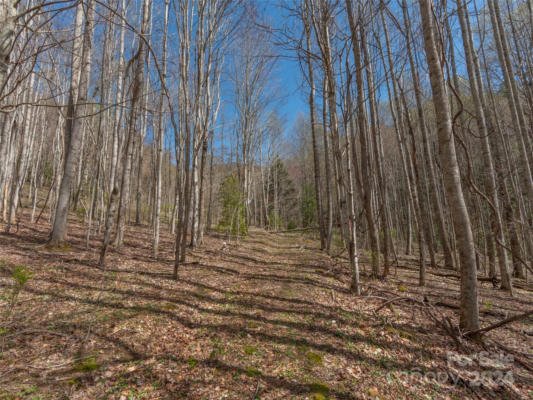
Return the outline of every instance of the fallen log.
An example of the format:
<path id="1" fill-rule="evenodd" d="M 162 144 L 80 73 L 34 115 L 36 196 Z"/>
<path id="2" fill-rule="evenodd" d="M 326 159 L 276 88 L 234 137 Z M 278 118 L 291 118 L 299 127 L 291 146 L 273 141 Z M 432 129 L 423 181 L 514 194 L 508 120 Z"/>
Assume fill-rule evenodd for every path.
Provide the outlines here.
<path id="1" fill-rule="evenodd" d="M 472 331 L 465 332 L 463 335 L 466 336 L 475 336 L 479 335 L 484 334 L 490 331 L 519 320 L 525 319 L 531 315 L 533 315 L 533 310 L 530 310 L 524 313 L 515 315 L 511 317 L 505 319 L 497 323 L 488 326 L 484 328 L 482 328 Z"/>

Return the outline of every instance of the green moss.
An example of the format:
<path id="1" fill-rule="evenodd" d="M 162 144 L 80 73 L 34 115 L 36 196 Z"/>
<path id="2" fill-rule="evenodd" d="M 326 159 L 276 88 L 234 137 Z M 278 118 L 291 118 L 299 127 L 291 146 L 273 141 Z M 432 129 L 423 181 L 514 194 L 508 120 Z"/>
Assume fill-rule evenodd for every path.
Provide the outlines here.
<path id="1" fill-rule="evenodd" d="M 163 305 L 163 308 L 167 310 L 174 310 L 178 307 L 174 304 L 170 303 L 167 303 Z"/>
<path id="2" fill-rule="evenodd" d="M 287 285 L 283 287 L 282 288 L 279 292 L 279 293 L 281 297 L 290 298 L 296 296 L 297 293 L 288 285 Z"/>
<path id="3" fill-rule="evenodd" d="M 253 355 L 254 354 L 258 351 L 256 347 L 252 346 L 245 345 L 243 349 L 244 349 L 245 354 L 249 355 Z"/>
<path id="4" fill-rule="evenodd" d="M 326 399 L 329 394 L 331 390 L 326 384 L 319 382 L 314 382 L 308 385 L 310 390 L 312 394 L 312 398 L 317 399 Z"/>
<path id="5" fill-rule="evenodd" d="M 159 310 L 156 306 L 149 302 L 145 304 L 145 307 L 146 311 L 151 312 L 155 312 L 159 311 Z"/>
<path id="6" fill-rule="evenodd" d="M 198 361 L 198 360 L 191 356 L 188 359 L 188 363 L 190 368 L 192 369 L 193 368 L 197 365 Z"/>
<path id="7" fill-rule="evenodd" d="M 46 247 L 49 251 L 60 252 L 69 252 L 73 249 L 68 245 L 64 244 L 59 246 L 54 246 L 51 244 L 47 244 Z"/>
<path id="8" fill-rule="evenodd" d="M 254 377 L 262 375 L 262 372 L 257 369 L 256 369 L 252 367 L 248 367 L 246 370 L 246 375 L 250 377 Z"/>
<path id="9" fill-rule="evenodd" d="M 301 354 L 303 354 L 307 352 L 308 352 L 309 349 L 308 346 L 304 345 L 298 345 L 297 348 L 297 352 Z"/>
<path id="10" fill-rule="evenodd" d="M 225 350 L 221 343 L 215 342 L 213 346 L 213 348 L 209 356 L 210 359 L 214 359 L 218 357 L 216 356 L 223 355 L 225 352 Z"/>
<path id="11" fill-rule="evenodd" d="M 81 363 L 73 367 L 74 371 L 87 372 L 93 371 L 99 368 L 100 368 L 100 366 L 97 362 L 95 357 L 89 357 L 81 362 Z"/>
<path id="12" fill-rule="evenodd" d="M 317 365 L 323 365 L 323 358 L 321 354 L 310 352 L 306 353 L 306 355 L 307 358 L 312 364 Z"/>

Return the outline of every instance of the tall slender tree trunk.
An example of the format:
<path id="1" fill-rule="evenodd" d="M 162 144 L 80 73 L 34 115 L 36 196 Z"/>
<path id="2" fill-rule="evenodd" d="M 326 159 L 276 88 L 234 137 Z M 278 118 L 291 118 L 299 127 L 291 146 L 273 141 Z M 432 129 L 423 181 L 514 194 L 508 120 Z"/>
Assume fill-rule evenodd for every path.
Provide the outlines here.
<path id="1" fill-rule="evenodd" d="M 150 8 L 151 0 L 143 0 L 142 9 L 142 18 L 138 48 L 135 57 L 135 65 L 129 115 L 127 139 L 124 158 L 120 191 L 120 196 L 117 219 L 117 229 L 116 233 L 115 244 L 119 249 L 122 244 L 124 233 L 125 220 L 128 213 L 132 173 L 132 162 L 135 145 L 136 130 L 137 120 L 140 112 L 139 107 L 144 85 L 144 67 L 146 60 L 146 48 L 145 37 L 148 31 L 150 15 Z"/>
<path id="2" fill-rule="evenodd" d="M 361 44 L 362 39 L 359 35 L 363 34 L 362 27 L 359 33 L 355 21 L 352 6 L 352 0 L 346 0 L 346 5 L 351 34 L 352 48 L 355 60 L 356 76 L 358 124 L 358 132 L 361 149 L 361 169 L 363 186 L 361 189 L 367 224 L 370 241 L 372 274 L 376 279 L 379 275 L 380 254 L 378 234 L 375 220 L 374 219 L 374 208 L 372 202 L 373 193 L 374 193 L 371 174 L 373 170 L 370 159 L 371 155 L 370 144 L 368 140 L 368 126 L 367 119 L 365 115 L 365 89 L 363 79 L 363 62 L 361 52 Z M 370 91 L 374 88 L 368 88 Z"/>
<path id="3" fill-rule="evenodd" d="M 388 204 L 386 188 L 383 172 L 383 160 L 381 150 L 381 135 L 378 115 L 376 94 L 376 87 L 374 80 L 373 63 L 368 50 L 368 46 L 366 36 L 362 26 L 360 26 L 361 38 L 361 46 L 364 59 L 365 68 L 368 92 L 370 121 L 371 121 L 370 129 L 374 161 L 375 173 L 377 180 L 378 190 L 376 190 L 376 198 L 379 193 L 381 203 L 380 206 L 376 207 L 379 211 L 379 216 L 381 223 L 381 229 L 383 233 L 383 246 L 384 274 L 388 273 L 389 265 L 389 254 L 391 241 L 390 232 L 388 228 Z"/>
<path id="4" fill-rule="evenodd" d="M 325 179 L 326 177 L 326 212 L 325 225 L 326 247 L 327 254 L 329 254 L 331 250 L 332 231 L 333 223 L 333 208 L 331 184 L 331 175 L 330 158 L 327 116 L 328 112 L 326 99 L 327 81 L 326 76 L 323 81 L 323 89 L 322 120 L 322 124 L 324 151 Z"/>
<path id="5" fill-rule="evenodd" d="M 120 10 L 120 28 L 118 52 L 119 52 L 118 58 L 117 77 L 116 79 L 117 83 L 116 95 L 115 100 L 117 104 L 114 111 L 114 116 L 112 137 L 112 141 L 110 173 L 110 181 L 109 191 L 111 192 L 116 185 L 118 178 L 118 174 L 120 158 L 120 139 L 121 123 L 123 112 L 123 108 L 122 104 L 124 95 L 123 90 L 124 70 L 125 64 L 124 60 L 125 36 L 125 27 L 126 9 L 125 0 L 119 0 L 121 5 Z"/>
<path id="6" fill-rule="evenodd" d="M 339 210 L 341 214 L 341 228 L 348 243 L 349 257 L 352 279 L 351 290 L 360 295 L 359 270 L 356 242 L 355 220 L 351 171 L 351 165 L 345 173 L 342 160 L 342 153 L 340 143 L 338 122 L 335 79 L 333 71 L 333 62 L 330 39 L 329 26 L 329 10 L 326 9 L 327 5 L 325 1 L 322 1 L 319 14 L 320 21 L 313 20 L 316 35 L 321 49 L 324 71 L 327 77 L 327 100 L 329 108 L 329 115 L 334 161 L 334 165 L 336 168 L 337 186 L 339 205 Z"/>
<path id="7" fill-rule="evenodd" d="M 460 328 L 470 331 L 477 330 L 479 326 L 479 316 L 477 286 L 477 277 L 476 260 L 473 235 L 470 220 L 463 193 L 454 142 L 453 129 L 450 106 L 446 91 L 445 80 L 436 42 L 433 19 L 432 0 L 419 0 L 426 57 L 429 73 L 436 119 L 441 164 L 445 188 L 453 219 L 457 245 L 459 251 L 461 276 L 460 295 Z"/>
<path id="8" fill-rule="evenodd" d="M 15 35 L 17 13 L 16 4 L 19 2 L 15 0 L 3 0 L 0 4 L 0 99 L 2 99 L 5 92 L 5 88 L 7 80 L 9 61 Z M 0 166 L 2 160 L 0 158 Z"/>
<path id="9" fill-rule="evenodd" d="M 159 100 L 159 110 L 156 141 L 157 143 L 156 166 L 155 202 L 154 209 L 154 226 L 153 249 L 153 254 L 155 258 L 157 258 L 159 249 L 160 231 L 161 194 L 162 190 L 162 167 L 164 143 L 164 91 L 162 86 Z M 163 86 L 165 86 L 167 67 L 167 46 L 168 24 L 168 19 L 170 3 L 170 0 L 165 0 L 165 2 L 163 36 L 162 55 L 162 63 L 161 67 Z"/>
<path id="10" fill-rule="evenodd" d="M 514 76 L 505 30 L 502 23 L 498 0 L 488 0 L 489 10 L 498 57 L 506 88 L 506 94 L 511 112 L 511 120 L 516 133 L 518 143 L 518 147 L 522 160 L 519 168 L 522 173 L 522 180 L 530 199 L 533 199 L 533 178 L 530 161 L 526 146 L 525 139 L 529 131 L 526 124 L 518 90 Z"/>
<path id="11" fill-rule="evenodd" d="M 413 125 L 410 118 L 409 111 L 405 95 L 401 87 L 400 87 L 402 102 L 404 105 L 405 121 L 406 119 L 407 129 L 411 138 L 411 152 L 406 144 L 405 150 L 408 156 L 410 154 L 410 161 L 408 164 L 408 171 L 411 183 L 411 194 L 413 197 L 412 205 L 415 212 L 415 219 L 418 230 L 419 254 L 420 265 L 419 274 L 419 286 L 425 286 L 426 269 L 425 254 L 424 249 L 427 243 L 429 250 L 430 246 L 427 240 L 427 231 L 424 227 L 427 223 L 427 214 L 424 209 L 423 201 L 421 198 L 423 191 L 421 180 L 417 163 L 417 158 L 416 145 Z"/>
<path id="12" fill-rule="evenodd" d="M 87 0 L 86 5 L 87 9 L 85 27 L 82 44 L 75 36 L 73 47 L 73 61 L 71 79 L 71 88 L 69 106 L 71 118 L 67 120 L 67 127 L 65 131 L 65 148 L 66 152 L 59 194 L 57 201 L 50 241 L 50 245 L 56 247 L 63 246 L 66 240 L 67 232 L 67 220 L 71 193 L 81 149 L 81 145 L 83 117 L 87 110 L 88 90 L 92 56 L 93 22 L 94 9 L 92 0 Z M 83 15 L 83 2 L 80 2 L 76 14 L 76 25 L 75 32 L 80 31 Z M 81 58 L 78 56 L 82 53 Z"/>
<path id="13" fill-rule="evenodd" d="M 320 164 L 317 141 L 315 107 L 315 88 L 313 68 L 311 56 L 310 54 L 311 50 L 310 29 L 308 20 L 305 14 L 302 16 L 303 20 L 306 38 L 306 59 L 308 70 L 310 90 L 309 95 L 310 125 L 312 138 L 313 158 L 315 185 L 315 199 L 317 206 L 317 217 L 319 229 L 321 247 L 321 251 L 325 249 L 327 245 L 322 203 L 322 192 L 321 183 Z"/>
<path id="14" fill-rule="evenodd" d="M 429 191 L 433 213 L 436 218 L 438 233 L 444 256 L 444 266 L 450 268 L 454 269 L 453 257 L 449 242 L 448 236 L 445 228 L 444 215 L 438 194 L 438 188 L 429 141 L 429 136 L 427 130 L 427 124 L 423 108 L 423 104 L 417 65 L 413 53 L 411 43 L 411 26 L 406 1 L 402 0 L 402 7 L 405 26 L 406 24 L 406 46 L 412 75 L 416 101 L 419 127 L 422 138 L 422 145 L 425 162 L 425 166 L 429 173 L 430 182 L 429 183 Z M 431 242 L 429 243 L 432 267 L 436 267 L 433 247 L 431 231 L 427 228 L 426 235 Z M 429 227 L 429 220 L 423 225 Z"/>
<path id="15" fill-rule="evenodd" d="M 504 248 L 505 244 L 504 231 L 497 190 L 496 177 L 491 149 L 489 139 L 489 133 L 481 98 L 483 95 L 483 88 L 477 84 L 481 84 L 480 73 L 474 60 L 473 55 L 473 40 L 467 27 L 467 21 L 468 15 L 463 0 L 458 0 L 457 8 L 462 34 L 467 69 L 470 82 L 470 89 L 474 103 L 478 130 L 482 138 L 482 153 L 485 169 L 486 179 L 486 184 L 489 194 L 491 202 L 492 226 L 493 235 L 497 238 L 497 247 L 498 261 L 502 281 L 501 287 L 512 292 L 512 285 L 509 270 L 506 252 Z"/>

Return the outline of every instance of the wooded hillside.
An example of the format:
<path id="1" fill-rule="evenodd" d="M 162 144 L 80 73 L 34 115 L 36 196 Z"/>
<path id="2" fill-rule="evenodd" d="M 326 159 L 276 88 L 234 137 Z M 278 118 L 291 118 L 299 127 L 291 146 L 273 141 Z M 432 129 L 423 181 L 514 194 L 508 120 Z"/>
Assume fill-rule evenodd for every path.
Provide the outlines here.
<path id="1" fill-rule="evenodd" d="M 163 0 L 0 0 L 0 374 L 0 398 L 375 398 L 526 398 L 533 395 L 532 375 L 533 169 L 533 0 Z M 486 366 L 481 354 L 509 356 Z M 471 368 L 455 364 L 452 355 L 469 357 Z M 486 372 L 481 382 L 470 374 L 480 369 Z"/>

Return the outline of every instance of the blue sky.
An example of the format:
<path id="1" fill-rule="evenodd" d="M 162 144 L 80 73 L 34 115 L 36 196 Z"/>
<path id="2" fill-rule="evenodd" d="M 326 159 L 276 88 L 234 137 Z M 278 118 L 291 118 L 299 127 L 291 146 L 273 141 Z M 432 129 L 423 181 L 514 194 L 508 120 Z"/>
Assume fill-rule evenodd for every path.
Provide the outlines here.
<path id="1" fill-rule="evenodd" d="M 307 95 L 306 90 L 301 88 L 302 80 L 300 68 L 296 60 L 294 60 L 294 52 L 283 51 L 279 49 L 281 57 L 278 61 L 278 66 L 276 69 L 276 77 L 283 92 L 283 98 L 281 101 L 280 114 L 285 117 L 286 124 L 285 129 L 289 131 L 291 130 L 298 115 L 302 113 L 308 114 L 308 106 L 305 99 Z M 279 6 L 278 0 L 259 0 L 260 9 L 265 12 L 266 18 L 274 28 L 281 28 L 283 24 L 288 22 L 287 17 Z"/>
<path id="2" fill-rule="evenodd" d="M 282 140 L 290 143 L 294 126 L 299 116 L 303 114 L 308 114 L 308 108 L 307 101 L 308 91 L 301 87 L 302 79 L 300 67 L 295 59 L 295 52 L 286 50 L 274 43 L 275 38 L 272 38 L 274 54 L 279 57 L 274 61 L 276 65 L 272 72 L 272 82 L 277 92 L 276 98 L 264 113 L 267 114 L 271 111 L 275 111 L 280 118 L 284 122 Z M 234 87 L 230 81 L 226 81 L 221 88 L 222 108 L 218 120 L 218 126 L 224 125 L 226 127 L 223 136 L 219 133 L 215 141 L 215 147 L 220 148 L 223 144 L 226 157 L 232 144 L 231 136 L 235 120 L 234 101 Z M 279 0 L 257 0 L 260 22 L 277 30 L 289 21 L 279 6 Z M 286 150 L 288 146 L 281 146 Z"/>

